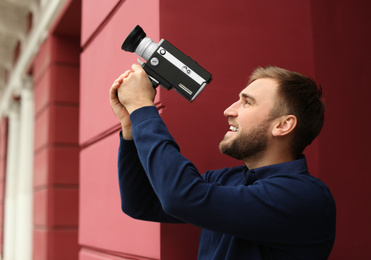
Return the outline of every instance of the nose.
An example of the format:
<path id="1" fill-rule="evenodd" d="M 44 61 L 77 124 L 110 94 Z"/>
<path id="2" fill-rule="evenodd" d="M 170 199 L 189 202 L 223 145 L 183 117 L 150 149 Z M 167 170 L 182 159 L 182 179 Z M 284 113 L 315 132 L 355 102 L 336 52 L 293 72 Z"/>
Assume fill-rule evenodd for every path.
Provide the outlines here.
<path id="1" fill-rule="evenodd" d="M 231 105 L 226 109 L 225 108 L 224 115 L 226 117 L 237 117 L 238 113 L 237 112 L 236 106 L 238 101 L 236 102 Z"/>

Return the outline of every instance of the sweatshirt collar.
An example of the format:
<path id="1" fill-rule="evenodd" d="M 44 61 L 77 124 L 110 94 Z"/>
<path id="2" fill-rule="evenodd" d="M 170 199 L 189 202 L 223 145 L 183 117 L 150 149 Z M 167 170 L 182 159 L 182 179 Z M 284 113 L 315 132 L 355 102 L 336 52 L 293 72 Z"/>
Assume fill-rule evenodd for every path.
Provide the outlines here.
<path id="1" fill-rule="evenodd" d="M 245 166 L 243 167 L 245 176 L 247 180 L 248 178 L 250 183 L 252 179 L 258 180 L 261 179 L 264 179 L 276 176 L 283 175 L 303 174 L 304 173 L 308 174 L 308 169 L 306 159 L 304 155 L 301 155 L 297 160 L 271 165 L 265 166 L 258 168 L 253 169 L 249 169 Z M 251 175 L 255 176 L 253 177 L 249 176 Z"/>

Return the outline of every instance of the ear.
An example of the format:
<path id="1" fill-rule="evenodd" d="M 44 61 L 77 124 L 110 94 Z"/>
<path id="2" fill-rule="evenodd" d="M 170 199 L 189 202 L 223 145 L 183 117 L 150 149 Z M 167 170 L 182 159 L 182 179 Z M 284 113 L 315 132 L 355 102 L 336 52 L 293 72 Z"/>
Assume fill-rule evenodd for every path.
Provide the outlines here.
<path id="1" fill-rule="evenodd" d="M 293 131 L 297 124 L 297 120 L 296 116 L 292 115 L 287 115 L 279 117 L 273 127 L 272 131 L 272 135 L 275 136 L 284 136 L 289 134 Z"/>

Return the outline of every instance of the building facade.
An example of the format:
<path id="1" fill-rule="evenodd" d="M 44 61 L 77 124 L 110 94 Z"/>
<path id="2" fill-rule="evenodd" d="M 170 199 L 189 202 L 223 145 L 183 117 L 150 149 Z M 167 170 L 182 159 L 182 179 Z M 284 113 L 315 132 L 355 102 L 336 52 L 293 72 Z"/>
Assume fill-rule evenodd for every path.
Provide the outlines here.
<path id="1" fill-rule="evenodd" d="M 107 0 L 103 1 L 83 0 L 4 0 L 0 7 L 4 9 L 0 21 L 0 38 L 2 58 L 0 79 L 0 245 L 2 260 L 41 260 L 160 259 L 196 259 L 200 229 L 189 225 L 152 223 L 132 219 L 121 212 L 120 198 L 117 179 L 117 157 L 119 124 L 109 106 L 108 91 L 113 81 L 137 60 L 137 55 L 121 51 L 121 43 L 138 23 L 155 43 L 163 37 L 195 60 L 213 74 L 213 80 L 192 104 L 174 92 L 159 88 L 155 102 L 171 133 L 180 146 L 182 153 L 194 163 L 201 172 L 211 169 L 234 166 L 242 163 L 220 154 L 218 145 L 228 126 L 222 111 L 237 99 L 239 91 L 246 86 L 249 74 L 258 66 L 276 65 L 311 76 L 322 85 L 327 109 L 324 129 L 317 140 L 305 151 L 311 173 L 322 180 L 330 187 L 337 204 L 337 234 L 334 248 L 330 256 L 331 260 L 366 259 L 371 257 L 367 247 L 371 240 L 371 208 L 368 201 L 371 191 L 368 187 L 371 177 L 368 162 L 371 140 L 368 136 L 370 121 L 368 102 L 371 92 L 368 82 L 371 38 L 369 31 L 371 23 L 368 12 L 371 8 L 369 0 L 304 0 L 261 1 L 253 0 L 186 1 L 170 0 Z M 20 25 L 6 14 L 5 10 L 11 10 L 24 19 Z"/>

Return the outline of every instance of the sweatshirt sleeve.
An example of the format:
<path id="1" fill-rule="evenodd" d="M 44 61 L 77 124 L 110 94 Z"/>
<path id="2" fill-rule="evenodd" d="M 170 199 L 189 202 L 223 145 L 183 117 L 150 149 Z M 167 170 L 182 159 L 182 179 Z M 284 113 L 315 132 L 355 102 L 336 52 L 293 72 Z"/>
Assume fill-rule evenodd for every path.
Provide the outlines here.
<path id="1" fill-rule="evenodd" d="M 224 186 L 214 182 L 207 182 L 192 163 L 181 155 L 179 148 L 164 124 L 155 107 L 145 107 L 135 111 L 130 115 L 133 128 L 133 136 L 141 163 L 149 181 L 147 189 L 151 185 L 165 212 L 177 219 L 203 228 L 251 240 L 269 243 L 276 243 L 287 242 L 296 243 L 302 233 L 309 234 L 306 238 L 307 242 L 317 236 L 312 227 L 322 221 L 327 206 L 319 207 L 317 202 L 322 200 L 320 192 L 314 193 L 315 186 L 307 188 L 306 183 L 285 178 L 282 183 L 268 180 L 264 183 L 259 182 L 255 185 Z M 306 189 L 302 195 L 296 195 L 295 190 Z M 318 194 L 308 199 L 309 193 Z M 295 191 L 291 191 L 291 186 Z"/>
<path id="2" fill-rule="evenodd" d="M 176 223 L 181 222 L 165 213 L 159 200 L 152 188 L 141 164 L 139 160 L 136 148 L 133 141 L 124 140 L 120 131 L 120 144 L 118 156 L 118 173 L 121 202 L 121 207 L 124 213 L 136 219 L 160 222 Z"/>

